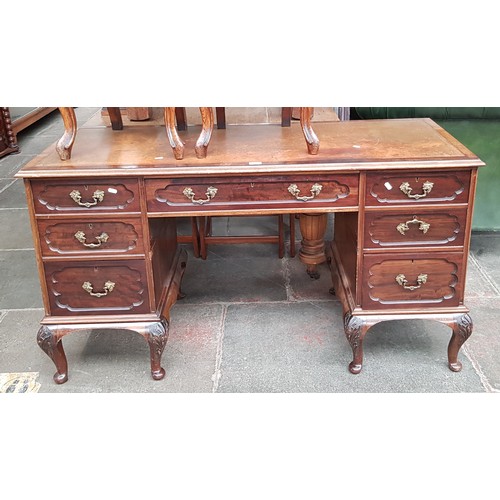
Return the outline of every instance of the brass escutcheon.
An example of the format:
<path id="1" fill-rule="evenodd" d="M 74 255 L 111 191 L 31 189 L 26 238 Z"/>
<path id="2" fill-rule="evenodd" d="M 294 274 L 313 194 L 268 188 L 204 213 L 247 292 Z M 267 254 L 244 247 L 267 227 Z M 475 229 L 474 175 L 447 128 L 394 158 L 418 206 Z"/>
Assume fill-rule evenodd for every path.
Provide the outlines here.
<path id="1" fill-rule="evenodd" d="M 201 205 L 210 202 L 214 198 L 218 191 L 217 187 L 209 186 L 205 194 L 206 199 L 195 199 L 195 194 L 192 188 L 188 187 L 183 190 L 183 193 L 192 203 Z"/>
<path id="2" fill-rule="evenodd" d="M 83 206 L 87 208 L 97 205 L 97 203 L 103 201 L 105 193 L 101 190 L 97 190 L 93 193 L 92 197 L 94 201 L 92 202 L 81 202 L 82 197 L 80 191 L 74 190 L 69 193 L 69 195 L 79 206 Z"/>
<path id="3" fill-rule="evenodd" d="M 423 193 L 421 194 L 411 194 L 412 190 L 411 186 L 410 186 L 409 182 L 403 182 L 400 187 L 400 190 L 410 198 L 415 199 L 419 199 L 427 196 L 431 191 L 434 185 L 435 184 L 429 181 L 425 181 L 422 186 Z"/>
<path id="4" fill-rule="evenodd" d="M 90 294 L 91 296 L 99 298 L 108 295 L 108 293 L 112 292 L 116 284 L 114 282 L 110 281 L 106 281 L 104 285 L 104 291 L 102 292 L 93 292 L 93 285 L 89 282 L 85 282 L 82 284 L 82 288 Z"/>
<path id="5" fill-rule="evenodd" d="M 86 236 L 84 232 L 82 231 L 77 231 L 74 235 L 77 240 L 82 243 L 85 247 L 92 248 L 96 248 L 101 246 L 101 244 L 107 242 L 109 238 L 109 235 L 105 232 L 101 233 L 101 235 L 95 237 L 98 243 L 86 243 Z"/>
<path id="6" fill-rule="evenodd" d="M 404 223 L 400 223 L 396 228 L 402 235 L 407 235 L 405 234 L 409 229 L 408 223 L 409 224 L 419 224 L 419 228 L 418 229 L 422 231 L 424 234 L 428 231 L 430 227 L 430 223 L 425 222 L 420 220 L 419 221 L 415 215 L 414 218 L 411 220 Z"/>
<path id="7" fill-rule="evenodd" d="M 400 274 L 395 277 L 398 284 L 403 287 L 403 288 L 411 291 L 415 290 L 419 288 L 424 284 L 425 284 L 428 278 L 428 274 L 419 274 L 417 278 L 417 285 L 408 285 L 408 280 L 407 280 L 405 275 L 404 274 Z"/>
<path id="8" fill-rule="evenodd" d="M 288 191 L 299 201 L 305 201 L 303 202 L 309 201 L 313 199 L 318 195 L 319 195 L 323 187 L 321 184 L 316 183 L 311 187 L 310 191 L 312 195 L 310 196 L 300 196 L 300 191 L 296 184 L 292 184 L 288 187 Z"/>

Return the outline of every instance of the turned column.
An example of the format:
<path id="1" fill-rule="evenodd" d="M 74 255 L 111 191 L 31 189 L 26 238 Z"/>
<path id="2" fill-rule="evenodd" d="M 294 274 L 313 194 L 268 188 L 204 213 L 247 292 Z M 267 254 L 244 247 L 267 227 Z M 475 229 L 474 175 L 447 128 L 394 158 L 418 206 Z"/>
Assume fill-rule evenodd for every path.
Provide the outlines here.
<path id="1" fill-rule="evenodd" d="M 301 247 L 299 254 L 300 260 L 306 265 L 308 274 L 313 278 L 318 279 L 320 274 L 317 270 L 317 265 L 326 261 L 324 236 L 326 231 L 327 221 L 327 213 L 322 214 L 301 214 L 299 220 L 300 228 L 302 236 Z"/>

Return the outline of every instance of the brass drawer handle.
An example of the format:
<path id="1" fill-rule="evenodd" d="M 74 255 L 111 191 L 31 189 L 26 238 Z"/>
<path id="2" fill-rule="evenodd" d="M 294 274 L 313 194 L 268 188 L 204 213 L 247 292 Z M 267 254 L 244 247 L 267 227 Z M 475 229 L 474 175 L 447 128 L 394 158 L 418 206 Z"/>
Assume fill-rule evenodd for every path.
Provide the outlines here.
<path id="1" fill-rule="evenodd" d="M 421 194 L 411 194 L 412 190 L 411 185 L 407 182 L 403 182 L 400 187 L 400 190 L 410 198 L 415 199 L 419 199 L 427 196 L 431 191 L 434 185 L 435 184 L 429 181 L 427 181 L 423 183 L 422 187 L 423 193 Z"/>
<path id="2" fill-rule="evenodd" d="M 424 234 L 428 231 L 430 227 L 430 223 L 425 222 L 420 220 L 419 221 L 415 215 L 414 218 L 411 220 L 404 223 L 400 223 L 396 228 L 402 235 L 405 235 L 405 232 L 409 230 L 409 228 L 408 224 L 419 224 L 419 228 L 418 229 L 422 231 Z"/>
<path id="3" fill-rule="evenodd" d="M 207 198 L 205 199 L 195 199 L 195 194 L 192 188 L 188 187 L 183 190 L 183 194 L 193 203 L 201 205 L 210 202 L 214 198 L 218 191 L 217 187 L 209 186 L 205 194 Z"/>
<path id="4" fill-rule="evenodd" d="M 82 197 L 80 191 L 76 190 L 72 190 L 69 195 L 78 205 L 83 206 L 87 208 L 97 205 L 97 203 L 103 201 L 105 192 L 101 190 L 97 190 L 93 193 L 92 197 L 94 201 L 92 202 L 81 202 Z"/>
<path id="5" fill-rule="evenodd" d="M 82 284 L 82 288 L 90 294 L 91 296 L 99 298 L 108 295 L 108 293 L 112 292 L 115 286 L 115 283 L 111 281 L 107 281 L 104 285 L 104 291 L 102 292 L 93 292 L 93 287 L 91 283 L 89 282 L 85 282 Z"/>
<path id="6" fill-rule="evenodd" d="M 105 232 L 101 233 L 101 235 L 95 237 L 98 243 L 86 243 L 86 236 L 84 232 L 83 231 L 79 231 L 74 234 L 74 235 L 77 240 L 82 243 L 85 247 L 92 248 L 96 248 L 101 246 L 101 244 L 107 242 L 109 238 L 109 235 Z"/>
<path id="7" fill-rule="evenodd" d="M 426 283 L 428 276 L 427 274 L 422 274 L 418 275 L 417 280 L 417 285 L 408 285 L 408 280 L 407 280 L 405 275 L 404 274 L 401 274 L 397 275 L 395 279 L 396 279 L 397 283 L 405 289 L 412 291 L 417 289 L 421 287 L 422 285 Z"/>
<path id="8" fill-rule="evenodd" d="M 312 187 L 310 191 L 312 195 L 310 196 L 299 196 L 300 194 L 300 190 L 299 190 L 297 185 L 296 184 L 292 184 L 288 187 L 288 191 L 299 201 L 303 201 L 305 202 L 313 199 L 318 195 L 319 195 L 323 187 L 323 186 L 317 183 L 315 183 Z"/>

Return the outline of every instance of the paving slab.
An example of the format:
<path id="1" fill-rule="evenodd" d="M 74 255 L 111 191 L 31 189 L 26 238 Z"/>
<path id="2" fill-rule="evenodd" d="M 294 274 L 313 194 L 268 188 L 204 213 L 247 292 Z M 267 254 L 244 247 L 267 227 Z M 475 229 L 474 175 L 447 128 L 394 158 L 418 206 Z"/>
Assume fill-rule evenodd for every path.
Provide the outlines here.
<path id="1" fill-rule="evenodd" d="M 27 208 L 23 208 L 19 209 L 0 209 L 0 230 L 3 236 L 0 239 L 0 250 L 27 249 L 33 249 L 34 245 L 32 237 L 29 215 Z"/>
<path id="2" fill-rule="evenodd" d="M 485 388 L 469 360 L 462 354 L 463 370 L 459 373 L 453 373 L 447 368 L 446 352 L 451 330 L 440 323 L 429 321 L 393 321 L 375 325 L 366 336 L 364 366 L 361 374 L 353 375 L 347 370 L 352 353 L 343 332 L 341 308 L 339 303 L 314 303 L 303 302 L 292 304 L 245 304 L 228 306 L 223 337 L 221 371 L 218 391 L 227 393 L 252 392 L 356 392 L 484 392 Z"/>
<path id="3" fill-rule="evenodd" d="M 0 309 L 26 309 L 43 307 L 41 292 L 34 250 L 24 250 L 0 250 Z"/>
<path id="4" fill-rule="evenodd" d="M 56 367 L 49 358 L 37 345 L 36 336 L 43 314 L 42 310 L 9 311 L 0 318 L 0 373 L 13 372 L 38 372 L 39 392 L 74 393 L 116 392 L 121 393 L 150 392 L 186 392 L 191 393 L 212 392 L 217 361 L 218 344 L 223 306 L 186 306 L 179 304 L 172 309 L 171 325 L 168 342 L 163 355 L 162 364 L 166 371 L 165 379 L 158 381 L 153 380 L 150 375 L 149 348 L 144 339 L 137 333 L 127 330 L 98 329 L 74 332 L 64 337 L 63 342 L 69 366 L 69 379 L 65 384 L 57 385 L 52 379 Z"/>
<path id="5" fill-rule="evenodd" d="M 473 332 L 471 336 L 464 345 L 465 350 L 467 355 L 473 363 L 483 378 L 484 385 L 490 392 L 500 392 L 500 364 L 499 360 L 500 346 L 500 297 L 487 298 L 485 297 L 478 297 L 469 299 L 467 305 L 471 310 L 470 314 L 473 321 Z"/>
<path id="6" fill-rule="evenodd" d="M 20 179 L 0 179 L 0 208 L 20 208 L 27 209 L 27 203 L 24 185 L 23 181 Z"/>
<path id="7" fill-rule="evenodd" d="M 185 301 L 190 304 L 197 303 L 257 302 L 287 300 L 287 295 L 281 261 L 277 257 L 273 245 L 261 244 L 242 244 L 240 245 L 214 245 L 210 247 L 207 260 L 194 258 L 190 247 L 186 247 L 190 253 L 182 283 L 182 290 L 186 295 Z"/>

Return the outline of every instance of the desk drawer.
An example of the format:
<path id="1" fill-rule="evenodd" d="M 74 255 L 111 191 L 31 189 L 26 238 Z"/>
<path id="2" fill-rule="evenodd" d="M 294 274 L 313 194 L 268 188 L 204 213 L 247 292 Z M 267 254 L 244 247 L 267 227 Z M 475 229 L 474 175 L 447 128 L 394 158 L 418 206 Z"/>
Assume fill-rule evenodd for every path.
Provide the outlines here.
<path id="1" fill-rule="evenodd" d="M 461 171 L 457 172 L 429 173 L 421 172 L 389 173 L 385 174 L 377 173 L 371 173 L 367 175 L 366 206 L 395 205 L 405 204 L 446 203 L 466 203 L 468 199 L 470 179 L 470 171 Z"/>
<path id="2" fill-rule="evenodd" d="M 89 262 L 49 262 L 45 263 L 46 280 L 51 311 L 51 315 L 94 314 L 100 314 L 145 313 L 149 312 L 149 299 L 144 261 L 138 260 L 131 260 L 118 263 L 101 261 Z"/>
<path id="3" fill-rule="evenodd" d="M 71 219 L 62 221 L 46 220 L 38 220 L 38 229 L 40 237 L 40 242 L 43 256 L 56 256 L 81 254 L 94 257 L 105 254 L 144 254 L 142 229 L 140 219 L 121 220 L 91 221 L 87 219 Z"/>
<path id="4" fill-rule="evenodd" d="M 364 262 L 364 283 L 362 295 L 362 303 L 363 309 L 387 309 L 414 308 L 434 306 L 439 307 L 458 306 L 462 300 L 463 288 L 463 272 L 462 265 L 463 255 L 460 251 L 444 255 L 434 253 L 422 258 L 422 254 L 365 255 Z"/>
<path id="5" fill-rule="evenodd" d="M 36 214 L 61 213 L 72 213 L 113 211 L 128 212 L 140 212 L 138 184 L 136 180 L 127 180 L 121 181 L 101 179 L 78 180 L 62 180 L 32 181 L 32 187 L 35 210 Z"/>
<path id="6" fill-rule="evenodd" d="M 268 178 L 257 177 L 253 178 L 204 178 L 161 180 L 146 180 L 148 212 L 170 212 L 209 211 L 215 209 L 276 208 L 296 208 L 298 212 L 305 206 L 326 207 L 334 206 L 345 207 L 354 207 L 358 205 L 358 175 L 312 175 L 302 178 L 283 176 Z"/>
<path id="7" fill-rule="evenodd" d="M 365 212 L 365 248 L 410 247 L 435 246 L 463 246 L 464 242 L 466 221 L 466 209 L 418 211 Z"/>

